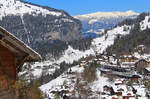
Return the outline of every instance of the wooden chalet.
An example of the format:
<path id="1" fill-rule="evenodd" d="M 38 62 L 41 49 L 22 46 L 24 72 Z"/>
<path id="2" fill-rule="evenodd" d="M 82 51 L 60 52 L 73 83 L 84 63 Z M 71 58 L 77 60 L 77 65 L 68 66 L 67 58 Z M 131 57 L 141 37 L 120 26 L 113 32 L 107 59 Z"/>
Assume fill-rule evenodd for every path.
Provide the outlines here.
<path id="1" fill-rule="evenodd" d="M 132 75 L 130 78 L 131 82 L 134 82 L 138 83 L 138 82 L 141 77 L 138 75 Z"/>
<path id="2" fill-rule="evenodd" d="M 120 55 L 120 60 L 121 64 L 123 62 L 136 62 L 138 59 L 135 57 L 131 55 L 123 55 L 121 57 Z"/>
<path id="3" fill-rule="evenodd" d="M 40 55 L 34 51 L 26 45 L 16 37 L 5 30 L 4 28 L 0 27 L 0 99 L 17 99 L 18 96 L 17 91 L 14 86 L 15 86 L 17 79 L 18 79 L 17 74 L 25 62 L 31 62 L 40 61 L 41 59 Z"/>

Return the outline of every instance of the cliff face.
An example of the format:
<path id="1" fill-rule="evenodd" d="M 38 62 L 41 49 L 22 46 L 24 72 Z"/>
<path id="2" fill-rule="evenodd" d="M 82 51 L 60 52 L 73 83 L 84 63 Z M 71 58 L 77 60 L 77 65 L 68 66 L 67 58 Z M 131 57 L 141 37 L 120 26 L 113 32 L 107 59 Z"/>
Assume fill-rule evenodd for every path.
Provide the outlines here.
<path id="1" fill-rule="evenodd" d="M 5 28 L 30 46 L 33 47 L 35 43 L 51 42 L 54 40 L 67 41 L 77 40 L 81 38 L 82 38 L 82 26 L 79 20 L 76 19 L 70 16 L 69 14 L 62 10 L 58 10 L 53 8 L 36 5 L 28 3 L 15 0 L 4 0 L 0 1 L 0 13 L 1 11 L 0 18 L 0 26 L 4 27 Z"/>

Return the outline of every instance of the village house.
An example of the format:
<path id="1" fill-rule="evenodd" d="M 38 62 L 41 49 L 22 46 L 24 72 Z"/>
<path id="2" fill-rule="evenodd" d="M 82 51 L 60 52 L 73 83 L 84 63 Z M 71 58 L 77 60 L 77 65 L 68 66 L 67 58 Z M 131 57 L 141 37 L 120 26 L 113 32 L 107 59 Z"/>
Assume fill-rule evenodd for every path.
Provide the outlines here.
<path id="1" fill-rule="evenodd" d="M 80 65 L 79 63 L 80 67 L 83 67 L 87 64 L 86 61 L 81 61 Z"/>
<path id="2" fill-rule="evenodd" d="M 122 85 L 126 84 L 126 80 L 122 78 L 118 78 L 120 79 L 116 79 L 114 83 L 116 84 L 114 85 Z"/>
<path id="3" fill-rule="evenodd" d="M 103 85 L 103 93 L 101 94 L 106 95 L 104 94 L 109 95 L 115 95 L 116 94 L 113 88 L 113 87 L 105 85 L 104 87 Z"/>
<path id="4" fill-rule="evenodd" d="M 138 83 L 140 78 L 142 78 L 138 75 L 132 75 L 130 78 L 131 82 Z"/>
<path id="5" fill-rule="evenodd" d="M 147 47 L 144 45 L 138 45 L 135 49 L 135 51 L 141 53 L 142 54 Z"/>
<path id="6" fill-rule="evenodd" d="M 128 68 L 131 69 L 135 67 L 135 62 L 122 62 L 120 65 L 120 67 L 124 68 Z"/>
<path id="7" fill-rule="evenodd" d="M 121 55 L 120 58 L 120 63 L 125 62 L 136 62 L 138 59 L 132 55 Z"/>
<path id="8" fill-rule="evenodd" d="M 127 95 L 128 96 L 123 96 L 123 99 L 135 99 L 135 96 L 130 94 L 129 92 Z"/>
<path id="9" fill-rule="evenodd" d="M 111 94 L 110 89 L 110 87 L 106 85 L 104 86 L 103 87 L 103 93 L 102 94 L 110 95 Z"/>
<path id="10" fill-rule="evenodd" d="M 1 27 L 0 28 L 0 99 L 17 99 L 18 97 L 17 89 L 14 87 L 16 83 L 18 78 L 17 74 L 21 69 L 21 68 L 25 62 L 27 62 L 40 61 L 41 59 L 40 55 L 34 51 L 17 38 L 13 35 L 11 34 Z"/>

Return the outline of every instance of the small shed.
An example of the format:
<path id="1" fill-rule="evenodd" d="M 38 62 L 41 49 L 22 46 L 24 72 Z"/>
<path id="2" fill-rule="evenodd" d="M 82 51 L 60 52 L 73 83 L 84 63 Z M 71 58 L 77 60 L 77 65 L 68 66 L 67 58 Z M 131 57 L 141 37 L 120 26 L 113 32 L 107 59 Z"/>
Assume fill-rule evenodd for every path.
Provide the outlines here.
<path id="1" fill-rule="evenodd" d="M 41 56 L 29 47 L 16 37 L 4 29 L 5 28 L 0 27 L 0 99 L 17 99 L 17 90 L 13 87 L 15 84 L 18 78 L 17 75 L 19 71 L 25 62 L 32 62 L 39 61 L 41 60 Z"/>
<path id="2" fill-rule="evenodd" d="M 138 84 L 138 82 L 141 77 L 138 75 L 132 75 L 130 79 L 131 79 L 131 82 L 137 82 Z"/>

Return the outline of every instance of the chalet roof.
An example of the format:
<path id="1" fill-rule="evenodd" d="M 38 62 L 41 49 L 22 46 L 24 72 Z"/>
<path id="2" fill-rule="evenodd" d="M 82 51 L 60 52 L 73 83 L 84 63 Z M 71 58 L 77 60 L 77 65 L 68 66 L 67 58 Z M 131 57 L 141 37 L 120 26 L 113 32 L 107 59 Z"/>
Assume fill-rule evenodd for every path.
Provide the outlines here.
<path id="1" fill-rule="evenodd" d="M 33 50 L 28 46 L 20 40 L 15 36 L 4 29 L 5 28 L 0 27 L 0 44 L 4 46 L 14 53 L 15 53 L 15 57 L 21 58 L 22 57 L 26 57 L 24 61 L 24 62 L 39 61 L 41 60 L 41 56 L 36 52 Z"/>
<path id="2" fill-rule="evenodd" d="M 137 61 L 136 60 L 135 65 L 136 65 L 140 62 L 142 61 L 148 63 L 150 63 L 148 61 L 144 59 L 141 59 Z"/>
<path id="3" fill-rule="evenodd" d="M 150 67 L 146 67 L 148 68 L 144 68 L 149 72 L 150 72 Z"/>
<path id="4" fill-rule="evenodd" d="M 141 78 L 140 75 L 132 75 L 132 78 Z"/>

